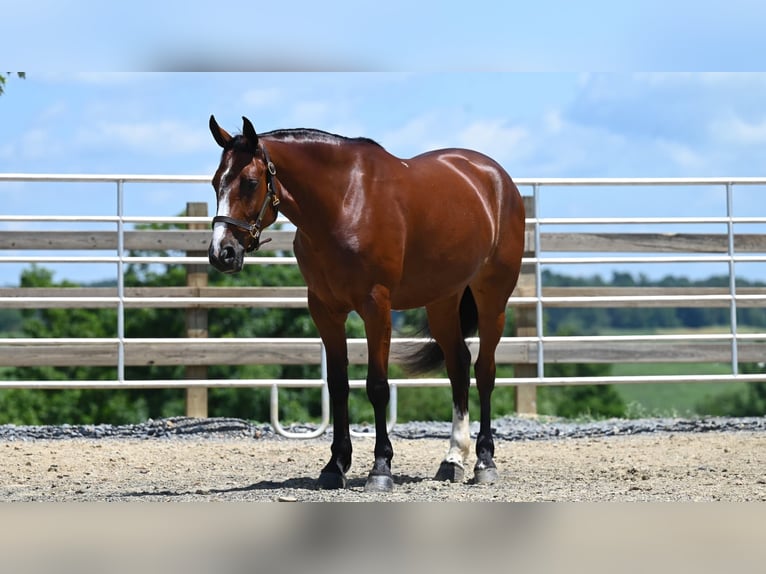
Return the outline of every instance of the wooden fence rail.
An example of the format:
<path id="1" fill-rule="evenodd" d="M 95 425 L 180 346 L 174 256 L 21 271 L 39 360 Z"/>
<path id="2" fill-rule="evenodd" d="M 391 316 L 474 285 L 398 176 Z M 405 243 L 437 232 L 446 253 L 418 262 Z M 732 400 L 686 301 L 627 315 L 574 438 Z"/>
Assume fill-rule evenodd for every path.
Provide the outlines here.
<path id="1" fill-rule="evenodd" d="M 636 253 L 727 253 L 728 239 L 726 234 L 694 233 L 650 233 L 544 232 L 541 237 L 541 250 L 545 252 Z M 95 250 L 114 251 L 117 247 L 117 233 L 113 231 L 14 231 L 0 230 L 0 250 Z M 206 228 L 202 230 L 134 230 L 125 232 L 125 247 L 129 250 L 163 250 L 187 252 L 196 251 L 206 251 L 210 241 L 210 231 Z M 737 234 L 734 243 L 735 250 L 740 253 L 766 253 L 766 235 L 756 234 Z M 294 232 L 286 230 L 268 230 L 263 237 L 272 237 L 272 242 L 262 247 L 263 251 L 291 251 Z M 534 234 L 528 228 L 525 241 L 529 251 L 534 251 Z"/>
<path id="2" fill-rule="evenodd" d="M 230 338 L 142 339 L 130 338 L 125 340 L 125 364 L 129 366 L 181 365 L 190 366 L 269 364 L 284 365 L 319 365 L 321 358 L 321 345 L 318 339 L 272 339 L 266 338 L 246 339 Z M 727 341 L 682 340 L 670 341 L 569 341 L 564 338 L 546 338 L 545 355 L 547 363 L 727 363 L 731 357 L 731 344 Z M 2 340 L 0 344 L 0 366 L 113 366 L 117 363 L 118 341 L 109 339 L 73 339 L 51 341 L 19 338 Z M 537 342 L 528 338 L 504 338 L 498 347 L 496 357 L 499 364 L 535 364 Z M 760 339 L 739 341 L 739 359 L 743 362 L 763 362 L 766 339 L 766 333 Z M 362 339 L 349 339 L 349 363 L 365 365 L 367 357 L 366 341 Z M 408 341 L 393 339 L 391 363 L 399 363 L 398 355 L 407 349 Z M 469 341 L 474 361 L 479 350 L 477 341 Z"/>
<path id="3" fill-rule="evenodd" d="M 307 291 L 305 287 L 125 287 L 125 308 L 249 308 L 253 307 L 272 308 L 307 308 Z M 703 287 L 543 287 L 542 292 L 546 308 L 638 307 L 653 308 L 671 307 L 728 308 L 730 296 L 727 288 Z M 0 305 L 4 308 L 28 309 L 39 308 L 117 308 L 117 288 L 104 287 L 12 288 L 0 288 Z M 750 287 L 737 289 L 738 304 L 740 308 L 765 306 L 766 288 Z M 534 286 L 520 284 L 508 302 L 508 308 L 532 307 L 536 304 L 528 299 L 535 296 Z M 637 296 L 644 299 L 634 300 Z"/>

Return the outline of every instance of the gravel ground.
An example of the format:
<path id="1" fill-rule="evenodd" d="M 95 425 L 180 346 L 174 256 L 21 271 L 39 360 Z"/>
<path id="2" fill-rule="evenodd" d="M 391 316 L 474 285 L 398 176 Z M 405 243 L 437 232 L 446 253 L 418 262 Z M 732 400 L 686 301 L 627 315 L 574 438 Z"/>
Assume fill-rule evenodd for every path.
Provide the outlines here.
<path id="1" fill-rule="evenodd" d="M 349 474 L 349 487 L 342 491 L 317 491 L 314 482 L 329 455 L 331 432 L 317 439 L 289 440 L 276 436 L 269 425 L 255 425 L 239 419 L 193 419 L 178 417 L 131 425 L 0 426 L 0 501 L 514 501 L 766 501 L 766 418 L 737 418 L 612 420 L 582 423 L 508 418 L 495 420 L 496 459 L 502 478 L 495 485 L 450 484 L 431 480 L 447 447 L 450 423 L 409 423 L 397 425 L 392 433 L 396 489 L 392 494 L 371 494 L 362 490 L 372 458 L 373 438 L 354 438 L 354 464 Z M 293 431 L 312 429 L 311 425 L 295 425 Z"/>

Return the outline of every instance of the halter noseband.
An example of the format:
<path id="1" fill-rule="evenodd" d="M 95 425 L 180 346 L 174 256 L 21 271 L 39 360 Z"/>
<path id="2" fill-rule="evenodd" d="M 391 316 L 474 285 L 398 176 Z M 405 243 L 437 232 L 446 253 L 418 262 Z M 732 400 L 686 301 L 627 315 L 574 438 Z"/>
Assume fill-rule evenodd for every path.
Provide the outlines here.
<path id="1" fill-rule="evenodd" d="M 246 250 L 248 252 L 257 251 L 262 244 L 269 242 L 271 238 L 260 240 L 264 215 L 270 204 L 278 213 L 278 207 L 280 201 L 276 194 L 275 178 L 276 174 L 276 170 L 275 166 L 269 157 L 266 149 L 261 143 L 261 148 L 267 168 L 266 172 L 267 190 L 264 200 L 257 217 L 254 222 L 249 222 L 232 218 L 227 216 L 222 216 L 216 215 L 212 220 L 212 226 L 219 222 L 234 226 L 247 232 L 254 241 Z"/>

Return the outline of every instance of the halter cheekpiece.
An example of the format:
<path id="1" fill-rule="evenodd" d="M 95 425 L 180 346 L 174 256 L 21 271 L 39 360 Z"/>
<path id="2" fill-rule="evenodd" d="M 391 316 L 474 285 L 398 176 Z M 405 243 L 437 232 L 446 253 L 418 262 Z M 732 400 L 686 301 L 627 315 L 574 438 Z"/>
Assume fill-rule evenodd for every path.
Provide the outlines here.
<path id="1" fill-rule="evenodd" d="M 270 204 L 278 213 L 278 208 L 280 201 L 276 193 L 275 179 L 276 173 L 276 168 L 274 164 L 270 159 L 266 148 L 261 144 L 260 146 L 266 165 L 267 192 L 257 217 L 255 221 L 251 222 L 240 220 L 226 216 L 215 216 L 212 220 L 212 227 L 217 223 L 223 223 L 234 226 L 247 232 L 254 241 L 250 246 L 246 248 L 247 252 L 257 251 L 262 244 L 269 242 L 271 237 L 261 241 L 260 236 L 262 232 L 263 220 L 265 214 Z"/>

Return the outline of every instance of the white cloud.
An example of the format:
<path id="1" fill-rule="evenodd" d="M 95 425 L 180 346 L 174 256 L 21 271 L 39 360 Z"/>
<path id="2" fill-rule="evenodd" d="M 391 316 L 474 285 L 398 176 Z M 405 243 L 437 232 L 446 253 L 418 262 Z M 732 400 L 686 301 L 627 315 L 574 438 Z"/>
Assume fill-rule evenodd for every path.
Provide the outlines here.
<path id="1" fill-rule="evenodd" d="M 50 135 L 44 130 L 39 128 L 30 130 L 23 135 L 20 150 L 24 157 L 33 158 L 44 157 L 45 154 L 50 152 L 50 146 L 48 145 L 51 141 Z"/>
<path id="2" fill-rule="evenodd" d="M 144 81 L 157 75 L 144 72 L 75 72 L 69 73 L 57 72 L 39 74 L 41 77 L 52 83 L 77 83 L 92 86 L 115 86 Z"/>
<path id="3" fill-rule="evenodd" d="M 512 163 L 518 164 L 521 158 L 528 158 L 535 147 L 534 139 L 527 126 L 511 124 L 503 118 L 485 118 L 469 121 L 454 114 L 442 111 L 428 111 L 411 119 L 398 127 L 383 133 L 379 140 L 392 154 L 402 157 L 409 157 L 426 151 L 448 147 L 463 147 L 476 150 L 486 154 L 503 164 Z"/>
<path id="4" fill-rule="evenodd" d="M 678 142 L 661 139 L 656 141 L 656 146 L 661 155 L 668 157 L 676 166 L 689 173 L 699 172 L 699 170 L 703 170 L 706 166 L 705 158 L 696 151 L 687 145 Z"/>
<path id="5" fill-rule="evenodd" d="M 501 160 L 505 157 L 517 155 L 525 146 L 529 139 L 528 130 L 523 127 L 509 126 L 505 120 L 479 120 L 468 125 L 458 134 L 457 141 L 459 145 L 480 151 Z"/>
<path id="6" fill-rule="evenodd" d="M 329 124 L 325 131 L 349 137 L 371 137 L 364 125 L 360 122 L 352 120 L 343 120 Z"/>
<path id="7" fill-rule="evenodd" d="M 526 124 L 537 147 L 531 163 L 522 165 L 525 170 L 530 166 L 535 174 L 543 175 L 548 169 L 565 171 L 556 175 L 687 176 L 751 174 L 759 169 L 758 155 L 763 155 L 766 142 L 766 116 L 763 111 L 763 99 L 766 94 L 766 74 L 750 73 L 642 73 L 638 74 L 589 74 L 580 76 L 569 101 L 543 117 L 542 122 L 533 119 Z"/>
<path id="8" fill-rule="evenodd" d="M 714 120 L 710 126 L 711 135 L 724 141 L 740 145 L 751 145 L 766 144 L 766 119 L 751 121 L 747 121 L 736 115 L 732 114 L 725 118 Z"/>
<path id="9" fill-rule="evenodd" d="M 8 162 L 8 169 L 15 170 L 13 166 L 15 162 L 24 161 L 34 161 L 44 159 L 52 155 L 56 155 L 64 150 L 63 144 L 53 138 L 47 130 L 40 128 L 33 128 L 21 134 L 17 141 L 12 141 L 7 143 L 0 147 L 0 158 Z"/>
<path id="10" fill-rule="evenodd" d="M 80 82 L 93 85 L 101 85 L 105 86 L 120 85 L 141 81 L 145 81 L 150 75 L 146 73 L 132 72 L 80 72 L 73 74 L 73 78 Z"/>
<path id="11" fill-rule="evenodd" d="M 415 155 L 431 149 L 436 149 L 451 145 L 450 140 L 454 144 L 446 124 L 447 123 L 443 115 L 437 112 L 428 112 L 415 117 L 398 127 L 383 133 L 379 140 L 391 153 L 401 156 Z"/>
<path id="12" fill-rule="evenodd" d="M 543 128 L 550 133 L 555 134 L 561 132 L 565 125 L 562 116 L 561 111 L 557 109 L 546 111 L 543 117 Z"/>
<path id="13" fill-rule="evenodd" d="M 755 144 L 766 143 L 766 121 L 747 121 L 743 118 L 758 118 L 757 110 L 739 106 L 740 100 L 733 97 L 737 91 L 727 84 L 722 76 L 664 74 L 660 75 L 598 75 L 582 76 L 569 101 L 553 102 L 532 114 L 504 115 L 495 111 L 486 115 L 451 113 L 449 109 L 429 109 L 379 136 L 379 141 L 396 155 L 406 156 L 441 147 L 458 145 L 479 150 L 496 159 L 515 177 L 622 176 L 628 177 L 649 176 L 740 175 L 747 170 L 747 158 L 729 143 L 735 138 Z M 721 115 L 721 102 L 730 102 L 731 108 L 739 112 L 739 121 L 729 121 L 727 140 L 707 129 L 711 118 Z M 756 85 L 760 80 L 756 77 L 735 79 Z"/>
<path id="14" fill-rule="evenodd" d="M 206 131 L 196 128 L 190 128 L 183 123 L 167 120 L 158 122 L 135 122 L 131 123 L 103 122 L 97 125 L 91 130 L 81 130 L 76 139 L 77 143 L 84 146 L 105 145 L 115 148 L 125 147 L 134 150 L 145 151 L 154 155 L 172 155 L 193 152 L 209 148 L 209 136 Z"/>
<path id="15" fill-rule="evenodd" d="M 39 116 L 38 121 L 43 122 L 57 121 L 66 117 L 70 112 L 69 105 L 63 101 L 58 101 L 43 109 Z"/>
<path id="16" fill-rule="evenodd" d="M 245 105 L 255 108 L 261 108 L 269 106 L 279 101 L 281 94 L 280 90 L 276 88 L 258 88 L 249 90 L 242 95 L 242 100 Z"/>
<path id="17" fill-rule="evenodd" d="M 15 146 L 9 143 L 0 145 L 0 160 L 9 160 L 13 159 L 15 152 Z"/>
<path id="18" fill-rule="evenodd" d="M 291 122 L 297 127 L 309 127 L 307 128 L 317 127 L 323 124 L 329 116 L 331 109 L 329 102 L 316 100 L 314 101 L 306 101 L 297 103 L 293 108 L 289 116 Z"/>

